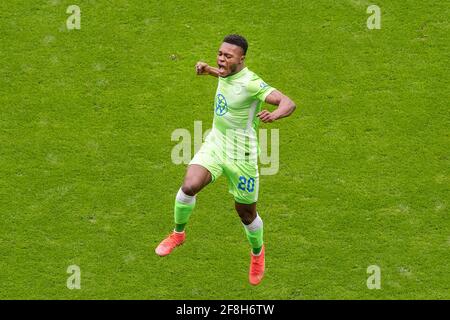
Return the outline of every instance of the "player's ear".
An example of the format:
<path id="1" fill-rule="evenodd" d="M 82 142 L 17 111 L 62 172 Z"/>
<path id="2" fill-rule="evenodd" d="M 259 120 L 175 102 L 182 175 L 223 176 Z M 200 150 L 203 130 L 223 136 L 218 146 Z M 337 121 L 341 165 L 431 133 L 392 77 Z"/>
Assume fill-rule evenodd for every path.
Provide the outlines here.
<path id="1" fill-rule="evenodd" d="M 240 61 L 240 63 L 243 63 L 245 59 L 245 55 L 242 55 Z"/>

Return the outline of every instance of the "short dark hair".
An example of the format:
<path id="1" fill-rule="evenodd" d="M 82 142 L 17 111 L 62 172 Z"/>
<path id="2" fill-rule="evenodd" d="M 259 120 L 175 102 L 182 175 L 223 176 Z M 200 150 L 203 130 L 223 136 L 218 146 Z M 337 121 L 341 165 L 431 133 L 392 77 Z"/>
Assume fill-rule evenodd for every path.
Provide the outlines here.
<path id="1" fill-rule="evenodd" d="M 242 36 L 235 34 L 230 34 L 225 37 L 223 41 L 224 42 L 238 46 L 242 48 L 245 56 L 246 53 L 248 48 L 248 44 L 246 39 Z"/>

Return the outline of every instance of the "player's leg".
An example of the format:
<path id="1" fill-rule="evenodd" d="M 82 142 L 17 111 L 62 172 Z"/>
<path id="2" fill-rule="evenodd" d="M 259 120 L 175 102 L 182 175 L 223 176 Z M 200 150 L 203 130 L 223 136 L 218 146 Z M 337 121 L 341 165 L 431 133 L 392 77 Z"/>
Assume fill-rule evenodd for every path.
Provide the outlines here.
<path id="1" fill-rule="evenodd" d="M 261 253 L 263 245 L 263 222 L 261 218 L 258 214 L 256 210 L 256 203 L 250 204 L 246 204 L 235 202 L 235 207 L 238 214 L 244 226 L 247 238 L 252 248 L 252 252 L 254 255 L 258 255 Z"/>
<path id="2" fill-rule="evenodd" d="M 236 210 L 243 224 L 246 235 L 251 247 L 251 258 L 249 274 L 249 281 L 252 285 L 256 285 L 260 283 L 264 275 L 265 265 L 265 252 L 263 238 L 263 222 L 256 209 L 256 203 L 258 198 L 259 184 L 259 177 L 257 163 L 252 163 L 247 161 L 241 162 L 237 162 L 227 163 L 224 168 L 224 174 L 227 176 L 229 184 L 229 191 L 234 197 Z"/>
<path id="3" fill-rule="evenodd" d="M 211 182 L 213 182 L 222 174 L 222 170 L 214 153 L 214 145 L 205 141 L 205 142 L 189 164 L 182 186 L 178 191 L 175 199 L 174 212 L 175 230 L 165 239 L 159 244 L 155 251 L 158 255 L 163 256 L 168 255 L 176 247 L 182 244 L 185 240 L 185 227 L 194 209 L 196 200 L 195 197 L 199 191 Z"/>
<path id="4" fill-rule="evenodd" d="M 248 161 L 237 161 L 235 162 L 227 162 L 224 168 L 224 174 L 228 178 L 229 192 L 234 196 L 235 202 L 235 208 L 243 224 L 248 239 L 252 248 L 252 252 L 257 255 L 261 252 L 263 241 L 263 223 L 256 210 L 256 203 L 258 198 L 259 184 L 259 177 L 257 163 L 253 163 Z"/>
<path id="5" fill-rule="evenodd" d="M 158 245 L 154 252 L 160 256 L 165 256 L 169 254 L 178 246 L 184 243 L 186 237 L 184 229 L 195 206 L 195 195 L 210 182 L 212 179 L 211 173 L 203 166 L 196 164 L 192 164 L 188 166 L 182 187 L 179 189 L 175 199 L 174 210 L 174 214 L 175 228 L 173 232 Z"/>
<path id="6" fill-rule="evenodd" d="M 262 281 L 265 270 L 265 251 L 263 239 L 263 222 L 256 210 L 256 203 L 248 204 L 239 203 L 236 200 L 235 207 L 239 215 L 244 226 L 245 232 L 248 240 L 252 249 L 249 273 L 249 282 L 253 285 L 257 285 Z"/>
<path id="7" fill-rule="evenodd" d="M 191 214 L 195 206 L 196 198 L 195 200 L 195 195 L 208 184 L 212 181 L 212 177 L 210 171 L 201 165 L 195 164 L 188 165 L 188 168 L 183 183 L 176 196 L 174 208 L 175 232 L 183 232 Z"/>

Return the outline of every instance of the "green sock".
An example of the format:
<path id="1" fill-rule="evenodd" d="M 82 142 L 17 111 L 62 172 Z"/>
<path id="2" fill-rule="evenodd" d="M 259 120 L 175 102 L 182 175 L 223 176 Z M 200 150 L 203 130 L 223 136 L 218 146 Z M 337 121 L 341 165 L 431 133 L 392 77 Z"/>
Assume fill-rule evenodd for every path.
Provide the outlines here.
<path id="1" fill-rule="evenodd" d="M 186 223 L 182 224 L 176 224 L 175 227 L 175 231 L 178 232 L 183 232 L 185 228 L 186 224 Z"/>
<path id="2" fill-rule="evenodd" d="M 261 252 L 263 244 L 263 227 L 261 226 L 258 230 L 252 231 L 250 231 L 246 228 L 244 228 L 247 236 L 247 238 L 252 248 L 252 252 L 257 255 Z"/>
<path id="3" fill-rule="evenodd" d="M 252 248 L 252 250 L 253 254 L 258 255 L 259 255 L 262 249 L 262 246 L 258 248 Z"/>
<path id="4" fill-rule="evenodd" d="M 180 201 L 175 200 L 174 210 L 175 230 L 175 231 L 180 232 L 184 231 L 186 225 L 193 210 L 195 206 L 195 202 L 191 204 L 187 204 L 179 202 Z"/>

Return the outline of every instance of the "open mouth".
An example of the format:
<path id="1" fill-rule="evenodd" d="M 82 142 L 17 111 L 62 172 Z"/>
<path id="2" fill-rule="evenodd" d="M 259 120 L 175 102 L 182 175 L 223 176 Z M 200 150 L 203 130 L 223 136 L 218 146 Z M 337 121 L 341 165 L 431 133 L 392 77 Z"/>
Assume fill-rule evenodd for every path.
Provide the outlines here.
<path id="1" fill-rule="evenodd" d="M 226 69 L 224 65 L 220 64 L 218 64 L 219 69 L 218 67 L 220 73 L 222 74 L 226 72 Z"/>

